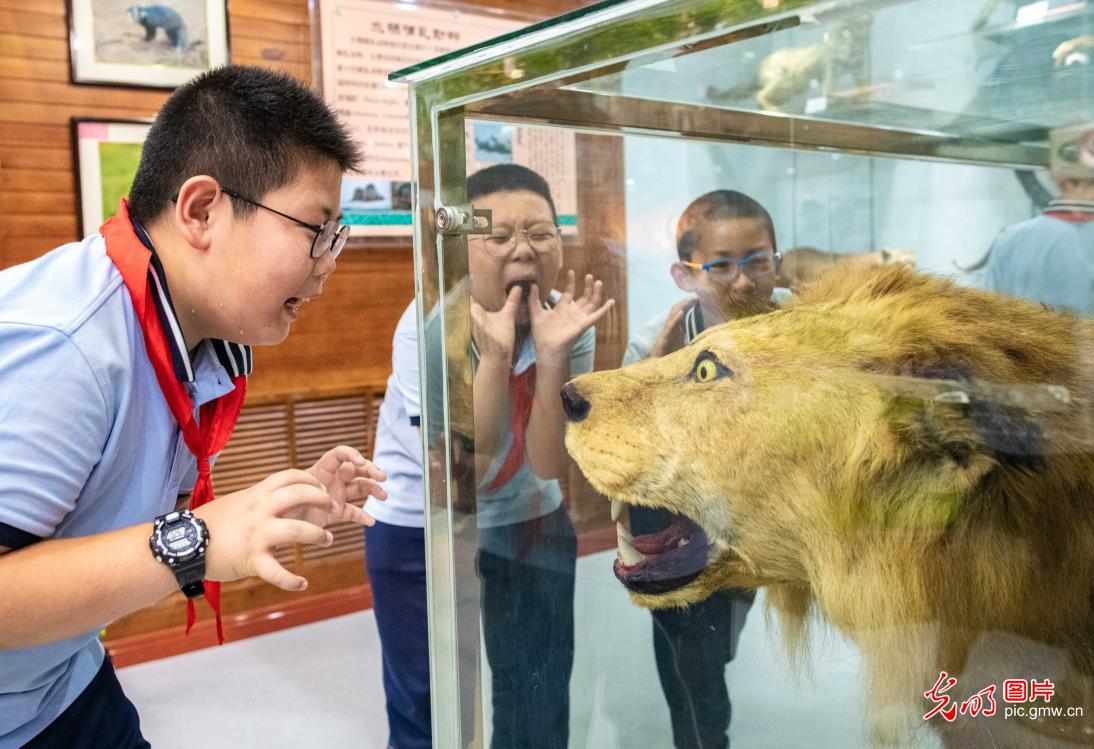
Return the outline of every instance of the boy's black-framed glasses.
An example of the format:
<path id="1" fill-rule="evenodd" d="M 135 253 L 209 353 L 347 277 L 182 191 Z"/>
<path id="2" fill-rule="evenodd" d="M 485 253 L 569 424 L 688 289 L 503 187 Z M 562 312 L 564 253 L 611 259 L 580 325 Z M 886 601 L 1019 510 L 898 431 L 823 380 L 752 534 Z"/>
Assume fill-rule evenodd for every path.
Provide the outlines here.
<path id="1" fill-rule="evenodd" d="M 498 232 L 490 235 L 478 236 L 489 253 L 495 256 L 503 256 L 517 246 L 521 236 L 525 239 L 532 250 L 538 254 L 545 253 L 557 248 L 560 235 L 560 230 L 556 225 L 548 223 L 541 223 L 509 233 L 499 228 Z"/>
<path id="2" fill-rule="evenodd" d="M 301 220 L 241 195 L 232 190 L 222 187 L 221 191 L 233 199 L 237 199 L 268 211 L 291 221 L 298 225 L 314 231 L 316 235 L 311 244 L 310 255 L 314 260 L 322 257 L 324 253 L 329 251 L 336 259 L 344 247 L 348 238 L 350 229 L 349 225 L 340 225 L 336 219 L 330 219 L 321 225 L 312 224 Z"/>
<path id="3" fill-rule="evenodd" d="M 714 281 L 721 283 L 728 283 L 734 281 L 742 271 L 751 279 L 764 277 L 775 272 L 778 262 L 781 258 L 781 252 L 762 251 L 751 254 L 743 259 L 723 258 L 702 264 L 686 261 L 681 261 L 684 266 L 707 272 Z"/>

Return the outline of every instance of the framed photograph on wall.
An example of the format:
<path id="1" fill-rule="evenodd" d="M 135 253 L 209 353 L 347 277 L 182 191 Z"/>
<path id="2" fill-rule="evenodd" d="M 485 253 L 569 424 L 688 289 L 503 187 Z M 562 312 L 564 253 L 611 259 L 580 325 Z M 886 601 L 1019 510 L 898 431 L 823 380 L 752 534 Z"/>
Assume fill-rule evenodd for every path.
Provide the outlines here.
<path id="1" fill-rule="evenodd" d="M 158 88 L 174 88 L 201 72 L 229 62 L 229 48 L 226 0 L 164 0 L 160 3 L 134 5 L 133 0 L 69 0 L 71 76 L 74 83 L 136 86 Z"/>
<path id="2" fill-rule="evenodd" d="M 96 231 L 104 221 L 115 214 L 120 198 L 127 196 L 138 167 L 143 143 L 151 126 L 151 121 L 74 118 L 72 124 L 76 160 L 79 201 L 80 237 Z"/>

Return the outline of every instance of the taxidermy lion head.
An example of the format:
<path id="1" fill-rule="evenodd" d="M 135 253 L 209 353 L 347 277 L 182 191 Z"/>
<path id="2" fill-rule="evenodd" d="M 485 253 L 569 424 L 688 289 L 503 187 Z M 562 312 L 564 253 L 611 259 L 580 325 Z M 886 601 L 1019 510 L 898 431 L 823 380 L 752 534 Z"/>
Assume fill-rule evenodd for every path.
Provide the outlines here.
<path id="1" fill-rule="evenodd" d="M 727 323 L 702 333 L 690 346 L 662 358 L 577 377 L 563 391 L 569 450 L 592 485 L 615 503 L 666 508 L 681 517 L 667 532 L 632 539 L 622 526 L 615 572 L 637 603 L 650 608 L 688 605 L 722 588 L 768 586 L 768 596 L 791 639 L 799 635 L 814 608 L 862 648 L 875 708 L 885 711 L 902 702 L 916 710 L 942 668 L 961 675 L 990 632 L 1046 646 L 1066 655 L 1066 671 L 1083 686 L 1067 700 L 1087 705 L 1094 664 L 1094 469 L 1091 412 L 1094 324 L 1085 320 L 896 266 L 824 276 L 789 308 Z M 903 727 L 874 727 L 878 743 L 902 743 Z"/>

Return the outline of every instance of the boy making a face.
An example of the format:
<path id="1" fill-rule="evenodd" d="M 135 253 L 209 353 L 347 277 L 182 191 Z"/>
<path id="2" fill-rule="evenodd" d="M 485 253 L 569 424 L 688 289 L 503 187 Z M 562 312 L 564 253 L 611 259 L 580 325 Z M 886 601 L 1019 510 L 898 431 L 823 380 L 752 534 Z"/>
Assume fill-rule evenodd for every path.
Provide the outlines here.
<path id="1" fill-rule="evenodd" d="M 105 623 L 156 601 L 180 587 L 192 599 L 203 595 L 217 611 L 220 582 L 256 575 L 286 590 L 303 590 L 307 581 L 283 569 L 271 552 L 285 543 L 331 544 L 325 525 L 338 520 L 369 522 L 369 516 L 346 500 L 370 495 L 382 498 L 383 473 L 349 446 L 333 448 L 307 471 L 287 470 L 211 503 L 210 463 L 228 439 L 243 401 L 252 347 L 283 341 L 304 304 L 320 294 L 347 234 L 338 224 L 340 176 L 360 160 L 354 144 L 321 99 L 289 77 L 255 67 L 229 66 L 202 75 L 179 89 L 165 104 L 150 132 L 129 198 L 97 234 L 0 273 L 0 747 L 144 747 L 137 714 L 122 692 L 96 635 Z M 174 511 L 180 496 L 192 492 L 191 511 Z"/>

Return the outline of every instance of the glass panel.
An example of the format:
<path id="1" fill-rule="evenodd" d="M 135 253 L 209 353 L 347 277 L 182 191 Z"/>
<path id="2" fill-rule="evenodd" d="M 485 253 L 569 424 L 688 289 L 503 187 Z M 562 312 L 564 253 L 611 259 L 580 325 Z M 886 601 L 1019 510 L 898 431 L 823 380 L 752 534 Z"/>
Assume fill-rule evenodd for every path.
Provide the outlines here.
<path id="1" fill-rule="evenodd" d="M 1092 445 L 1094 270 L 1094 101 L 1090 87 L 1091 11 L 1083 2 L 952 4 L 924 1 L 827 4 L 812 15 L 774 14 L 779 2 L 763 3 L 772 23 L 741 31 L 708 17 L 686 45 L 632 50 L 598 69 L 564 65 L 585 53 L 577 40 L 555 39 L 555 68 L 535 49 L 542 78 L 520 91 L 474 69 L 413 85 L 421 225 L 416 228 L 426 432 L 430 451 L 430 610 L 436 746 L 516 747 L 725 746 L 765 747 L 1064 746 L 1094 736 Z M 741 88 L 773 54 L 785 61 L 819 53 L 778 101 Z M 434 208 L 468 205 L 489 215 L 482 233 L 435 235 Z M 566 294 L 570 269 L 580 298 L 587 273 L 602 283 L 599 294 L 574 305 Z M 516 48 L 508 65 L 518 71 L 532 53 Z M 608 37 L 634 20 L 625 15 L 602 30 Z M 675 3 L 682 13 L 709 5 Z"/>
<path id="2" fill-rule="evenodd" d="M 528 26 L 508 34 L 504 34 L 477 44 L 423 61 L 414 65 L 392 72 L 389 76 L 389 80 L 398 81 L 410 75 L 426 71 L 443 64 L 499 44 L 568 23 L 611 7 L 626 4 L 627 0 L 600 0 L 602 1 Z"/>
<path id="3" fill-rule="evenodd" d="M 1047 129 L 1094 116 L 1094 68 L 1089 64 L 1091 35 L 1094 31 L 1094 5 L 1069 0 L 1021 5 L 1001 2 L 955 4 L 946 0 L 893 3 L 885 7 L 863 3 L 861 7 L 802 17 L 801 24 L 737 42 L 629 67 L 624 71 L 571 85 L 576 90 L 747 111 L 804 115 L 809 119 L 865 124 L 878 127 L 988 137 L 1018 142 L 1043 140 Z"/>
<path id="4" fill-rule="evenodd" d="M 512 85 L 514 81 L 531 80 L 546 72 L 554 72 L 595 62 L 602 62 L 655 46 L 667 45 L 706 33 L 723 33 L 731 27 L 750 23 L 761 18 L 779 18 L 796 8 L 827 5 L 804 0 L 788 0 L 727 3 L 721 0 L 605 0 L 600 2 L 448 54 L 390 73 L 389 79 L 416 84 L 447 77 L 454 71 L 474 70 L 478 84 L 469 88 L 481 91 L 492 85 Z M 513 66 L 512 52 L 542 52 L 549 49 L 554 52 L 545 57 L 533 55 L 524 59 L 518 69 Z"/>

